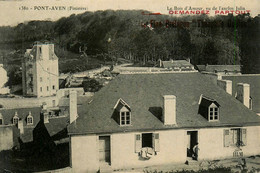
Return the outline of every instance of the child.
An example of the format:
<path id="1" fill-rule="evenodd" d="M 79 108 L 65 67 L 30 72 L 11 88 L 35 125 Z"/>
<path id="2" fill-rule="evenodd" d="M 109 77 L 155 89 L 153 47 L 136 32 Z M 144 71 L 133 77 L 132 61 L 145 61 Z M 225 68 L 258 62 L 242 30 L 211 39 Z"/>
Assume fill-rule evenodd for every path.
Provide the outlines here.
<path id="1" fill-rule="evenodd" d="M 196 143 L 193 148 L 193 158 L 194 160 L 198 160 L 198 152 L 199 148 L 198 147 L 198 143 Z"/>

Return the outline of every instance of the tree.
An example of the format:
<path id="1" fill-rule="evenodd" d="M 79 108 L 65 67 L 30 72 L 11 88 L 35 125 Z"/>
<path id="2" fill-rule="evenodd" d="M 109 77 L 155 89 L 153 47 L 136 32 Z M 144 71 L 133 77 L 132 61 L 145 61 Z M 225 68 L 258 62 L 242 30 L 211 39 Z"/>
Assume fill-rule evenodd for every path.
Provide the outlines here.
<path id="1" fill-rule="evenodd" d="M 83 82 L 82 84 L 85 92 L 95 92 L 99 91 L 102 87 L 102 86 L 97 80 L 93 79 L 88 79 L 84 81 Z"/>

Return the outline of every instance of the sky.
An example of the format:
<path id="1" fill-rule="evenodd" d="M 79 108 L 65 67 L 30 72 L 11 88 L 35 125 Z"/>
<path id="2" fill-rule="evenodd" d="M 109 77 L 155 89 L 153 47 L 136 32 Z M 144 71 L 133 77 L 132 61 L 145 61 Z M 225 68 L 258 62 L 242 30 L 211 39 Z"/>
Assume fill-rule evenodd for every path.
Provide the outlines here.
<path id="1" fill-rule="evenodd" d="M 210 14 L 215 16 L 215 11 L 211 11 L 214 5 L 217 9 L 222 8 L 231 8 L 242 7 L 246 10 L 250 10 L 251 16 L 255 16 L 260 14 L 259 0 L 0 0 L 0 26 L 5 26 L 9 25 L 14 26 L 18 24 L 26 21 L 35 20 L 50 20 L 55 21 L 62 17 L 66 17 L 72 14 L 76 14 L 83 13 L 86 11 L 93 11 L 110 9 L 115 10 L 121 9 L 126 10 L 138 9 L 142 10 L 146 10 L 158 13 L 169 14 L 169 8 L 174 8 L 175 6 L 179 8 L 191 7 L 196 8 L 211 8 Z M 51 9 L 58 6 L 62 6 L 65 8 L 57 9 Z M 69 10 L 71 6 L 74 8 L 73 10 Z M 23 7 L 27 7 L 25 8 L 22 10 Z M 76 8 L 82 8 L 80 9 L 75 9 Z"/>

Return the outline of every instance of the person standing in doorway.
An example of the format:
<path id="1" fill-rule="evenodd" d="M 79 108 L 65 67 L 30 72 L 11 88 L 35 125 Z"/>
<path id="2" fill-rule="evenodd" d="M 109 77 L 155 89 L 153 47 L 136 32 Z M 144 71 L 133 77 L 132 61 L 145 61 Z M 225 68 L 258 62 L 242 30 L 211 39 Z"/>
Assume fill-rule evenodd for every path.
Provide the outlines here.
<path id="1" fill-rule="evenodd" d="M 194 160 L 198 160 L 198 150 L 199 152 L 198 142 L 196 142 L 193 148 L 193 158 Z"/>

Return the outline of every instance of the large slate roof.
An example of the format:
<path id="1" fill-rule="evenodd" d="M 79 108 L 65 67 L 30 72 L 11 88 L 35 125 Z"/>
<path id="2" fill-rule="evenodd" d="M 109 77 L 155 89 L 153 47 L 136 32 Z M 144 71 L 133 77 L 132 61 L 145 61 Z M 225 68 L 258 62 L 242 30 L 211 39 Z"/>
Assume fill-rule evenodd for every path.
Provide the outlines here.
<path id="1" fill-rule="evenodd" d="M 197 72 L 193 73 L 168 73 L 146 74 L 121 74 L 95 94 L 92 101 L 84 103 L 78 110 L 79 118 L 68 126 L 68 133 L 72 134 L 110 133 L 117 132 L 136 131 L 153 130 L 179 128 L 195 128 L 218 127 L 229 126 L 260 125 L 260 118 L 252 111 L 247 108 L 241 103 L 222 89 L 216 85 L 209 79 L 203 75 Z M 199 106 L 198 103 L 202 93 L 205 96 L 214 99 L 220 106 L 220 120 L 217 122 L 208 122 L 202 115 L 198 114 Z M 176 95 L 176 105 L 177 125 L 164 125 L 159 117 L 162 115 L 163 100 L 163 95 Z M 112 117 L 114 111 L 114 107 L 120 97 L 131 107 L 131 116 L 132 122 L 131 126 L 120 126 Z"/>
<path id="2" fill-rule="evenodd" d="M 232 94 L 234 97 L 237 91 L 237 83 L 245 83 L 250 84 L 250 96 L 251 96 L 253 101 L 252 102 L 252 108 L 256 113 L 260 113 L 260 74 L 256 75 L 252 74 L 254 75 L 242 75 L 226 76 L 222 76 L 223 79 L 227 80 L 231 80 L 232 82 Z"/>

